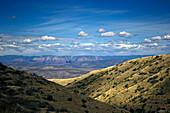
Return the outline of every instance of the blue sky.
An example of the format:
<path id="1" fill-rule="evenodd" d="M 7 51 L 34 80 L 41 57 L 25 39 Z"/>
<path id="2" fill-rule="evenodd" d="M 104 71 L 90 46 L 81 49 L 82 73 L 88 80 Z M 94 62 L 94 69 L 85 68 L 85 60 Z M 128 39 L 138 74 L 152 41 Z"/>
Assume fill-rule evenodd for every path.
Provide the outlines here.
<path id="1" fill-rule="evenodd" d="M 67 55 L 71 55 L 75 56 L 80 55 L 128 55 L 133 55 L 166 54 L 170 53 L 170 6 L 170 0 L 0 0 L 0 11 L 1 15 L 0 22 L 0 55 L 55 55 L 60 56 Z"/>

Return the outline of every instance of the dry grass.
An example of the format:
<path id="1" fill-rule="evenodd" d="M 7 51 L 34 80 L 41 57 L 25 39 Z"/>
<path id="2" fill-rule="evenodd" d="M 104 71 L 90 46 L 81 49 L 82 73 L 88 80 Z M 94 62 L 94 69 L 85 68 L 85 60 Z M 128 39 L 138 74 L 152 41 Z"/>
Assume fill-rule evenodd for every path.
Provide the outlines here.
<path id="1" fill-rule="evenodd" d="M 169 107 L 168 102 L 166 102 L 170 100 L 170 92 L 169 94 L 170 88 L 170 54 L 166 55 L 163 55 L 134 59 L 123 63 L 116 66 L 110 67 L 106 69 L 94 71 L 95 72 L 91 73 L 85 75 L 86 77 L 77 80 L 68 85 L 67 87 L 78 92 L 85 94 L 97 100 L 108 103 L 112 105 L 116 105 L 124 107 L 127 109 L 136 110 L 136 112 L 159 112 L 157 111 L 163 110 L 164 112 L 168 111 Z"/>

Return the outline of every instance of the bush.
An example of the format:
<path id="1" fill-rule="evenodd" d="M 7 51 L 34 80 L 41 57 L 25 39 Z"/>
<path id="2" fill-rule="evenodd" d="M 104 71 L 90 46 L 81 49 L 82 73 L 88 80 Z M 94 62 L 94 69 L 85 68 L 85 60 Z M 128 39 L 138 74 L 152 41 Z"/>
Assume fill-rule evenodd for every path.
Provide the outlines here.
<path id="1" fill-rule="evenodd" d="M 164 78 L 162 77 L 158 80 L 163 81 Z"/>
<path id="2" fill-rule="evenodd" d="M 47 100 L 52 101 L 53 101 L 53 96 L 52 95 L 48 95 L 47 98 Z"/>
<path id="3" fill-rule="evenodd" d="M 150 81 L 150 83 L 154 84 L 158 82 L 158 80 L 154 80 Z"/>
<path id="4" fill-rule="evenodd" d="M 86 100 L 84 99 L 80 100 L 84 103 L 86 103 Z"/>
<path id="5" fill-rule="evenodd" d="M 72 101 L 72 98 L 69 98 L 66 100 L 71 101 Z"/>
<path id="6" fill-rule="evenodd" d="M 125 88 L 129 88 L 129 85 L 127 84 L 126 83 Z"/>
<path id="7" fill-rule="evenodd" d="M 84 104 L 81 106 L 84 108 L 88 107 Z"/>
<path id="8" fill-rule="evenodd" d="M 64 108 L 62 108 L 58 110 L 60 111 L 58 112 L 70 112 L 66 109 Z"/>

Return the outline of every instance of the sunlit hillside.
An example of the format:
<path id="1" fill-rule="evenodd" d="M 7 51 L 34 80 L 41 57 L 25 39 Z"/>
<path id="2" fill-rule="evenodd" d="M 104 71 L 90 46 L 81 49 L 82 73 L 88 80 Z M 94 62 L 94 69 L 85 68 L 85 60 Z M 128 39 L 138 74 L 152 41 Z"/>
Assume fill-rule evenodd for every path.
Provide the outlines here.
<path id="1" fill-rule="evenodd" d="M 82 77 L 82 79 L 77 79 L 77 81 L 72 82 L 67 85 L 68 88 L 73 90 L 78 93 L 84 94 L 97 100 L 108 103 L 111 105 L 117 105 L 122 107 L 132 112 L 165 112 L 169 111 L 170 105 L 170 69 L 170 54 L 166 55 L 161 55 L 136 59 L 108 68 L 109 69 L 100 70 L 96 72 L 87 74 L 86 77 Z"/>

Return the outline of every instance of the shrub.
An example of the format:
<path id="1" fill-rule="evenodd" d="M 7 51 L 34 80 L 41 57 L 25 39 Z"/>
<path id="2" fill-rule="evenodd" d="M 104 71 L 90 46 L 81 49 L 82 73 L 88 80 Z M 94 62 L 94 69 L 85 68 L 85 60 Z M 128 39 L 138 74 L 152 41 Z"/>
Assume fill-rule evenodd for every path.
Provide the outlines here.
<path id="1" fill-rule="evenodd" d="M 48 111 L 55 111 L 54 107 L 49 105 L 48 107 Z"/>
<path id="2" fill-rule="evenodd" d="M 147 80 L 147 82 L 151 82 L 149 81 L 154 80 L 159 77 L 158 76 L 157 74 L 156 76 L 152 77 Z"/>
<path id="3" fill-rule="evenodd" d="M 85 113 L 89 113 L 88 110 L 85 110 Z"/>
<path id="4" fill-rule="evenodd" d="M 58 110 L 60 111 L 58 112 L 70 112 L 66 109 L 64 108 L 62 108 Z"/>
<path id="5" fill-rule="evenodd" d="M 129 76 L 132 77 L 134 77 L 132 76 L 136 73 L 133 73 Z"/>
<path id="6" fill-rule="evenodd" d="M 134 83 L 137 84 L 137 80 L 134 80 Z"/>
<path id="7" fill-rule="evenodd" d="M 80 100 L 84 103 L 86 103 L 86 100 L 84 99 Z"/>
<path id="8" fill-rule="evenodd" d="M 154 84 L 158 82 L 158 80 L 154 80 L 150 81 L 150 83 Z"/>
<path id="9" fill-rule="evenodd" d="M 164 78 L 162 77 L 158 80 L 163 81 Z"/>
<path id="10" fill-rule="evenodd" d="M 119 83 L 115 82 L 114 81 L 114 85 L 117 85 Z"/>
<path id="11" fill-rule="evenodd" d="M 53 101 L 53 96 L 52 95 L 48 95 L 47 98 L 47 100 L 52 101 Z"/>
<path id="12" fill-rule="evenodd" d="M 98 94 L 93 98 L 96 98 L 102 94 Z"/>
<path id="13" fill-rule="evenodd" d="M 146 75 L 147 73 L 142 72 L 140 73 L 138 74 L 140 75 Z"/>
<path id="14" fill-rule="evenodd" d="M 129 85 L 127 84 L 126 83 L 125 88 L 129 88 Z"/>
<path id="15" fill-rule="evenodd" d="M 71 101 L 72 101 L 72 98 L 69 98 L 66 100 Z"/>
<path id="16" fill-rule="evenodd" d="M 88 107 L 84 104 L 81 106 L 84 108 Z"/>

